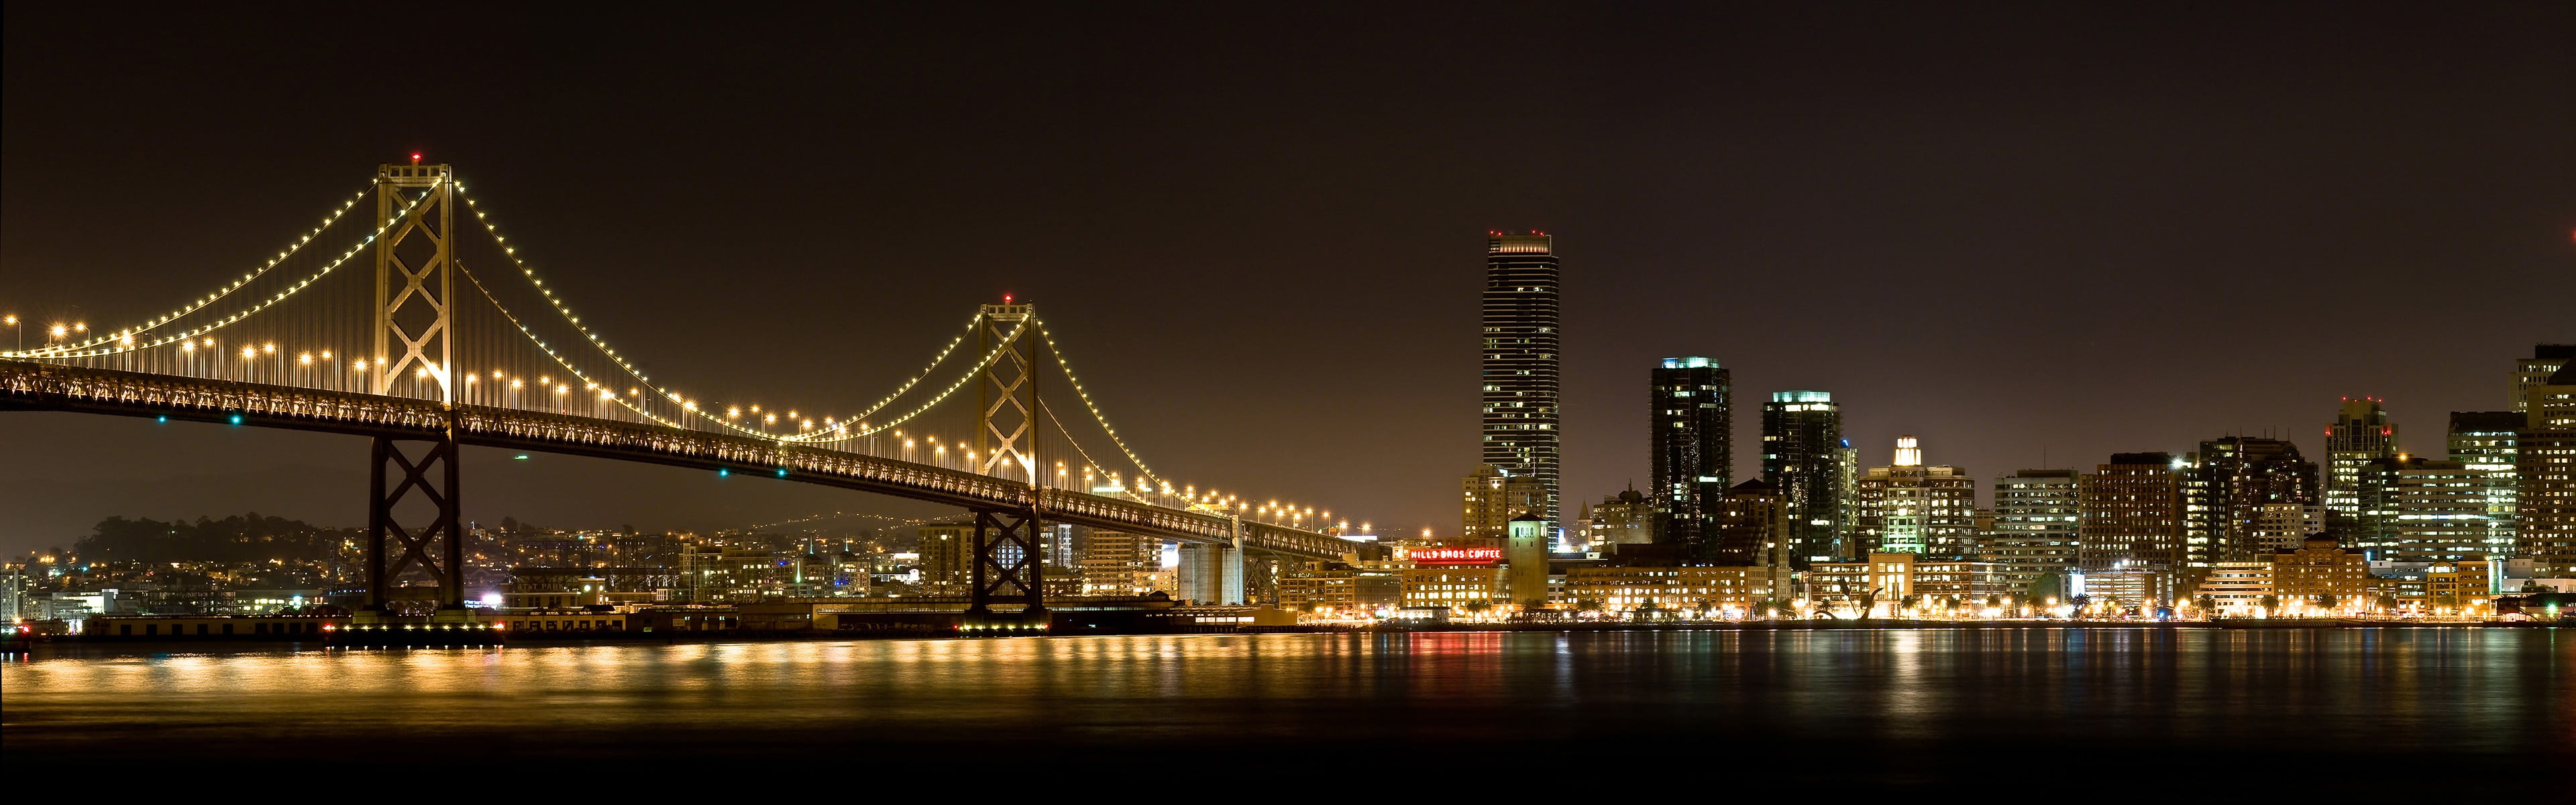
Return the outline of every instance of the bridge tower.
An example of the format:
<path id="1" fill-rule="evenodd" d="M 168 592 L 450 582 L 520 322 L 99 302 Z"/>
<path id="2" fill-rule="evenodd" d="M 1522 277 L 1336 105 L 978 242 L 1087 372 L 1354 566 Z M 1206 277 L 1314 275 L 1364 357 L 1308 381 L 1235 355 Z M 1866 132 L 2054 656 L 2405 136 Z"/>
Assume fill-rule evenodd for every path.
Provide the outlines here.
<path id="1" fill-rule="evenodd" d="M 978 427 L 976 449 L 978 471 L 998 478 L 1023 477 L 1029 483 L 1022 503 L 1013 507 L 976 509 L 968 622 L 981 623 L 993 621 L 992 604 L 1021 605 L 1017 620 L 1024 625 L 1045 625 L 1047 616 L 1043 593 L 1043 528 L 1037 507 L 1043 479 L 1039 442 L 1044 411 L 1038 381 L 1044 340 L 1031 333 L 1033 313 L 1029 304 L 1005 304 L 983 305 L 978 354 L 995 356 L 978 378 Z"/>
<path id="2" fill-rule="evenodd" d="M 416 154 L 411 165 L 381 164 L 375 182 L 379 237 L 375 250 L 373 393 L 431 398 L 445 405 L 449 416 L 442 432 L 430 438 L 374 438 L 369 525 L 367 610 L 384 613 L 405 573 L 417 567 L 436 583 L 436 604 L 442 614 L 463 614 L 464 549 L 458 502 L 458 458 L 453 391 L 449 372 L 452 355 L 453 229 L 453 175 L 449 164 L 420 165 Z"/>

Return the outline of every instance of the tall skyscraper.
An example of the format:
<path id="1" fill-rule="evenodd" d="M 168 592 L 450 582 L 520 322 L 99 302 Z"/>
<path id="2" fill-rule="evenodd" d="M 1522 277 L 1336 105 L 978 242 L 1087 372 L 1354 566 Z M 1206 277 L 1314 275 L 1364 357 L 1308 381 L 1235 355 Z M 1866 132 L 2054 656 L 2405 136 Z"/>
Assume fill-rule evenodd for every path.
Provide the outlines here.
<path id="1" fill-rule="evenodd" d="M 2371 539 L 2362 532 L 2376 533 L 2376 523 L 2364 523 L 2362 504 L 2365 467 L 2371 462 L 2392 457 L 2396 454 L 2396 429 L 2377 398 L 2346 398 L 2342 402 L 2337 419 L 2326 431 L 2328 462 L 2324 493 L 2329 529 L 2338 533 L 2344 545 L 2361 544 Z"/>
<path id="2" fill-rule="evenodd" d="M 2285 440 L 2232 436 L 2200 443 L 2199 451 L 2186 459 L 2184 564 L 2194 581 L 2218 563 L 2248 561 L 2269 556 L 2278 546 L 2295 547 L 2303 543 L 2304 533 L 2274 533 L 2282 524 L 2302 522 L 2280 506 L 2319 506 L 2319 467 L 2303 458 L 2294 443 Z"/>
<path id="3" fill-rule="evenodd" d="M 1665 539 L 1697 548 L 1708 538 L 1718 503 L 1731 485 L 1731 386 L 1728 370 L 1707 357 L 1665 358 L 1652 373 L 1650 399 L 1651 494 L 1668 516 Z"/>
<path id="4" fill-rule="evenodd" d="M 1960 468 L 1949 466 L 1925 466 L 1918 439 L 1908 434 L 1898 438 L 1891 466 L 1872 468 L 1856 483 L 1856 522 L 1859 539 L 1875 551 L 1946 556 L 1970 554 L 1976 551 L 1975 517 L 1977 496 L 1974 481 Z"/>
<path id="5" fill-rule="evenodd" d="M 2517 435 L 2517 525 L 2515 554 L 2534 560 L 2535 571 L 2545 577 L 2576 576 L 2576 361 L 2570 361 L 2541 382 L 2525 389 L 2526 424 Z"/>
<path id="6" fill-rule="evenodd" d="M 1474 547 L 1500 547 L 1508 534 L 1508 524 L 1515 518 L 1539 512 L 1545 507 L 1547 494 L 1536 479 L 1512 475 L 1502 468 L 1490 464 L 1479 466 L 1462 480 L 1462 519 L 1460 536 L 1450 544 Z"/>
<path id="7" fill-rule="evenodd" d="M 2071 469 L 2027 469 L 1995 479 L 1992 503 L 1993 525 L 1980 544 L 1980 560 L 2002 564 L 2010 586 L 2024 591 L 2042 577 L 2063 574 L 2074 567 L 2078 547 L 2079 473 Z"/>
<path id="8" fill-rule="evenodd" d="M 1552 253 L 1552 238 L 1542 233 L 1515 234 L 1489 233 L 1486 284 L 1482 298 L 1482 450 L 1484 462 L 1502 468 L 1512 476 L 1534 479 L 1545 492 L 1545 519 L 1558 523 L 1560 382 L 1559 361 L 1559 261 Z"/>
<path id="9" fill-rule="evenodd" d="M 1827 391 L 1785 391 L 1773 393 L 1763 407 L 1762 478 L 1778 489 L 1787 506 L 1791 552 L 1801 569 L 1816 556 L 1840 557 L 1843 553 L 1835 539 L 1845 523 L 1844 475 L 1840 409 Z"/>
<path id="10" fill-rule="evenodd" d="M 2527 411 L 2527 394 L 2531 387 L 2547 384 L 2554 373 L 2576 360 L 2576 344 L 2535 344 L 2532 357 L 2517 360 L 2511 404 L 2517 412 Z"/>
<path id="11" fill-rule="evenodd" d="M 2109 461 L 2081 478 L 2078 564 L 2089 573 L 2123 570 L 2152 572 L 2169 578 L 2183 559 L 2183 463 L 2167 452 L 2112 454 Z"/>
<path id="12" fill-rule="evenodd" d="M 2447 444 L 2449 460 L 2460 462 L 2467 468 L 2485 473 L 2486 480 L 2484 497 L 2489 532 L 2485 552 L 2494 557 L 2513 556 L 2516 542 L 2519 476 L 2517 465 L 2518 434 L 2528 420 L 2527 413 L 2514 411 L 2451 412 Z"/>

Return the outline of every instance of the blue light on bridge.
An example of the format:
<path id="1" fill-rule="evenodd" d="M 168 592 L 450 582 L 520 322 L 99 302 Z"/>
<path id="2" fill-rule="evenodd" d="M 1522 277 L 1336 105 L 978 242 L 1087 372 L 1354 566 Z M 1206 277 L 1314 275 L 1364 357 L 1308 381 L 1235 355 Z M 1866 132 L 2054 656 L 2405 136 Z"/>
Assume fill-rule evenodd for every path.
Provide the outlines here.
<path id="1" fill-rule="evenodd" d="M 728 468 L 720 468 L 718 473 L 720 478 L 729 477 L 730 472 Z"/>
<path id="2" fill-rule="evenodd" d="M 231 425 L 240 425 L 243 421 L 243 417 L 239 414 L 235 414 L 230 416 L 229 420 Z"/>
<path id="3" fill-rule="evenodd" d="M 788 470 L 785 468 L 778 468 L 776 472 L 777 477 L 784 478 L 788 476 Z"/>
<path id="4" fill-rule="evenodd" d="M 168 416 L 163 415 L 156 418 L 159 424 L 166 424 L 168 421 Z"/>

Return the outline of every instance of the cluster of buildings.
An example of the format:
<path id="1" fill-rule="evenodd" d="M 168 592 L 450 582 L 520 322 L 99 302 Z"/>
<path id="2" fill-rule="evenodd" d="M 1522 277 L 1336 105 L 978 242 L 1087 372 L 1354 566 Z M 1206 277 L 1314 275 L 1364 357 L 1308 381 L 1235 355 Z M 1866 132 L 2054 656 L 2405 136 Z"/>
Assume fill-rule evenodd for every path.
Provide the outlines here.
<path id="1" fill-rule="evenodd" d="M 1760 478 L 1734 479 L 1734 387 L 1728 369 L 1706 357 L 1665 358 L 1649 370 L 1650 483 L 1581 507 L 1571 521 L 1559 521 L 1558 263 L 1549 235 L 1489 233 L 1482 339 L 1482 464 L 1463 479 L 1463 527 L 1442 546 L 1488 547 L 1504 537 L 1501 524 L 1524 515 L 1547 523 L 1551 576 L 1563 580 L 1544 603 L 1550 609 L 1656 609 L 1728 589 L 1757 589 L 1804 609 L 1975 610 L 2034 606 L 2109 612 L 2475 612 L 2500 594 L 2569 590 L 2576 572 L 2576 345 L 2543 344 L 2513 364 L 2507 410 L 2451 412 L 2442 442 L 2434 452 L 2407 451 L 2382 399 L 2345 398 L 2325 431 L 2321 465 L 2288 439 L 2231 434 L 2201 442 L 2193 450 L 2116 453 L 2089 469 L 2025 469 L 1981 483 L 1964 468 L 1932 462 L 1916 437 L 1899 436 L 1885 465 L 1868 466 L 1843 431 L 1840 403 L 1826 390 L 1773 391 L 1761 406 Z M 1577 581 L 1644 565 L 1657 567 L 1664 585 L 1627 585 L 1612 593 Z M 1715 579 L 1767 578 L 1785 566 L 1788 582 L 1765 588 L 1704 583 Z M 1533 588 L 1497 593 L 1495 605 L 1541 603 Z"/>

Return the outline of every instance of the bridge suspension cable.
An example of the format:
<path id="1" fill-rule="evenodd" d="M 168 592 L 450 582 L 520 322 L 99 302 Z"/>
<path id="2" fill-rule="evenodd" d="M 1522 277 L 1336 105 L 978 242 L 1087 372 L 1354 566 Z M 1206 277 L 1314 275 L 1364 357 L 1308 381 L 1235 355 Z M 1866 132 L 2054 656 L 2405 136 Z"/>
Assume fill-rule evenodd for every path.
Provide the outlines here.
<path id="1" fill-rule="evenodd" d="M 150 320 L 141 325 L 125 328 L 75 344 L 63 344 L 22 351 L 0 351 L 0 356 L 49 359 L 99 358 L 180 343 L 218 330 L 285 302 L 360 254 L 403 220 L 399 215 L 393 221 L 377 229 L 303 279 L 287 286 L 284 290 L 253 303 L 251 307 L 198 326 L 153 339 L 136 339 L 134 335 L 150 332 L 170 322 L 193 314 L 247 285 L 299 251 L 313 236 L 309 235 L 260 270 L 178 310 Z M 355 204 L 354 200 L 325 219 L 325 229 Z M 416 199 L 404 208 L 405 213 L 421 202 Z"/>

